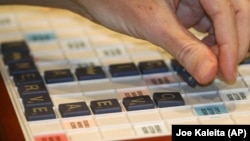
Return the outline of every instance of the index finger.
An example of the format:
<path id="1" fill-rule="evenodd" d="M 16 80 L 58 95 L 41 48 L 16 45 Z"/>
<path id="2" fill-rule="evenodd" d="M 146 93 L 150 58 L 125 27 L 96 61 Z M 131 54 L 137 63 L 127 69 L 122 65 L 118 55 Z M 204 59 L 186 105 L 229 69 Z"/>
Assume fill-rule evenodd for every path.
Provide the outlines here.
<path id="1" fill-rule="evenodd" d="M 218 58 L 219 66 L 219 73 L 221 73 L 225 81 L 229 81 L 230 82 L 235 80 L 237 72 L 238 56 L 238 41 L 237 30 L 235 12 L 232 2 L 229 0 L 200 0 L 201 4 L 203 7 L 205 11 L 211 19 L 213 23 L 216 38 L 218 50 L 219 50 Z"/>

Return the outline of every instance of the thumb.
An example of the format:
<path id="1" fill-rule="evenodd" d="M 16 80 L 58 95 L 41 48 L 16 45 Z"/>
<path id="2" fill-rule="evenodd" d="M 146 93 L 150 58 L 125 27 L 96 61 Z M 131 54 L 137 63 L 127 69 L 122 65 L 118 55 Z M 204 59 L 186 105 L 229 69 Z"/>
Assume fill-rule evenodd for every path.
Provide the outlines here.
<path id="1" fill-rule="evenodd" d="M 163 48 L 179 61 L 179 62 L 199 83 L 204 84 L 209 82 L 213 79 L 216 74 L 217 70 L 217 61 L 216 57 L 208 47 L 196 38 L 185 28 L 179 23 L 173 10 L 168 3 L 164 0 L 159 1 L 153 0 L 145 0 L 129 1 L 119 0 L 119 2 L 110 0 L 103 1 L 97 0 L 78 0 L 77 2 L 81 4 L 87 12 L 96 21 L 107 27 L 116 31 L 124 33 L 141 39 L 145 39 Z"/>
<path id="2" fill-rule="evenodd" d="M 218 63 L 216 55 L 201 41 L 192 34 L 184 27 L 177 20 L 174 15 L 168 14 L 168 18 L 167 22 L 154 22 L 154 24 L 142 30 L 145 38 L 150 41 L 160 46 L 170 53 L 186 70 L 188 72 L 195 78 L 198 83 L 202 84 L 206 84 L 212 81 L 216 75 L 218 70 Z"/>

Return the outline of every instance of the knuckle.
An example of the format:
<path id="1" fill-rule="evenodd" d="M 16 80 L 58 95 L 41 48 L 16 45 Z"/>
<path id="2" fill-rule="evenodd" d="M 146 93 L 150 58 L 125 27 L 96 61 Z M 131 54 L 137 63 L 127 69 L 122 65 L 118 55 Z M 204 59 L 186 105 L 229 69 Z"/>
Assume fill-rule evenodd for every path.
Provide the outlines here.
<path id="1" fill-rule="evenodd" d="M 192 58 L 196 56 L 197 56 L 197 55 L 199 51 L 197 50 L 200 50 L 196 47 L 200 44 L 196 42 L 190 42 L 185 44 L 184 44 L 182 48 L 179 51 L 177 55 L 177 61 L 178 59 L 180 63 L 183 64 L 189 64 L 190 61 L 194 61 L 193 60 Z"/>

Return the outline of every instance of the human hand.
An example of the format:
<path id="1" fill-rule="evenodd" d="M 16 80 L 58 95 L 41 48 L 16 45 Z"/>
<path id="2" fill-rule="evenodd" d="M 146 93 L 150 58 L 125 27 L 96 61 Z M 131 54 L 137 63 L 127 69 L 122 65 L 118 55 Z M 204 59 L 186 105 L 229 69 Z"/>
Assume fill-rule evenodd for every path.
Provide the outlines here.
<path id="1" fill-rule="evenodd" d="M 176 11 L 178 18 L 183 25 L 188 28 L 193 27 L 199 31 L 208 33 L 208 36 L 201 41 L 206 44 L 212 51 L 216 55 L 218 64 L 218 76 L 228 82 L 233 82 L 236 77 L 237 73 L 237 68 L 238 63 L 242 61 L 246 55 L 248 51 L 250 40 L 249 36 L 250 34 L 250 0 L 243 0 L 239 1 L 235 0 L 222 0 L 218 1 L 212 0 L 184 0 L 179 2 L 179 6 Z"/>
<path id="2" fill-rule="evenodd" d="M 124 33 L 138 38 L 147 40 L 157 45 L 162 47 L 177 59 L 185 68 L 199 83 L 204 84 L 209 83 L 217 74 L 226 81 L 231 82 L 235 80 L 237 73 L 237 65 L 245 56 L 248 50 L 250 39 L 250 0 L 174 0 L 114 0 L 75 0 L 74 2 L 82 8 L 81 10 L 74 10 L 96 22 L 116 31 Z M 191 27 L 194 28 L 201 32 L 208 32 L 208 35 L 201 41 L 192 35 L 187 29 Z"/>
<path id="3" fill-rule="evenodd" d="M 33 5 L 54 7 L 67 9 L 84 16 L 96 22 L 116 31 L 124 33 L 138 38 L 147 40 L 163 48 L 176 58 L 179 62 L 199 83 L 204 84 L 209 83 L 217 74 L 226 81 L 231 82 L 235 80 L 237 73 L 237 65 L 245 56 L 249 47 L 250 33 L 250 0 L 70 0 L 51 1 L 49 0 L 36 1 L 30 0 L 16 0 L 2 1 L 0 0 L 0 4 L 24 4 Z M 190 26 L 202 32 L 207 32 L 209 35 L 200 41 L 187 30 Z"/>

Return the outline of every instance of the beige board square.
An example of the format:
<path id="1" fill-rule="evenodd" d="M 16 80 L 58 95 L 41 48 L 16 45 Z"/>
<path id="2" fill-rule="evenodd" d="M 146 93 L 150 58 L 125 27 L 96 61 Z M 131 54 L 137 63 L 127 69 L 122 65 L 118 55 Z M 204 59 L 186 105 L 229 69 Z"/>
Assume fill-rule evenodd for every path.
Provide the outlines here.
<path id="1" fill-rule="evenodd" d="M 164 108 L 160 109 L 161 116 L 162 116 L 164 120 L 169 120 L 181 118 L 188 118 L 193 117 L 196 115 L 193 112 L 192 108 L 189 106 L 182 106 L 180 107 L 176 107 Z"/>
<path id="2" fill-rule="evenodd" d="M 246 112 L 248 113 L 234 114 L 232 116 L 233 118 L 237 125 L 238 124 L 250 124 L 250 112 Z"/>
<path id="3" fill-rule="evenodd" d="M 136 111 L 128 112 L 127 115 L 128 117 L 130 122 L 133 123 L 140 123 L 145 122 L 145 123 L 154 121 L 158 121 L 162 120 L 160 114 L 159 115 L 158 110 L 152 109 L 154 110 L 150 109 L 152 110 L 144 110 Z"/>
<path id="4" fill-rule="evenodd" d="M 103 140 L 98 130 L 97 129 L 93 130 L 88 129 L 88 130 L 75 131 L 74 133 L 74 131 L 70 132 L 67 132 L 68 137 L 70 141 L 84 141 L 82 140 L 86 141 L 84 140 L 89 141 L 103 141 Z"/>
<path id="5" fill-rule="evenodd" d="M 120 113 L 116 114 L 118 113 L 110 113 L 108 114 L 96 115 L 95 118 L 96 122 L 99 127 L 106 126 L 124 125 L 129 124 L 129 122 L 125 114 L 123 112 L 122 114 Z"/>
<path id="6" fill-rule="evenodd" d="M 63 131 L 63 128 L 61 126 L 59 121 L 57 120 L 43 120 L 45 121 L 41 121 L 31 122 L 30 121 L 29 126 L 31 130 L 32 134 L 43 134 L 53 132 L 59 132 Z"/>
<path id="7" fill-rule="evenodd" d="M 118 140 L 125 139 L 131 139 L 136 136 L 135 135 L 133 128 L 130 126 L 113 126 L 115 127 L 105 128 L 100 128 L 100 131 L 102 135 L 105 140 L 115 140 L 120 139 Z"/>

